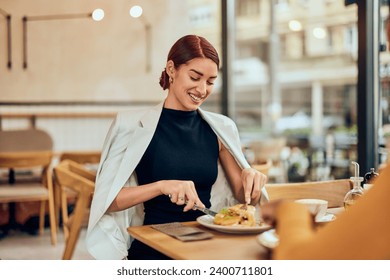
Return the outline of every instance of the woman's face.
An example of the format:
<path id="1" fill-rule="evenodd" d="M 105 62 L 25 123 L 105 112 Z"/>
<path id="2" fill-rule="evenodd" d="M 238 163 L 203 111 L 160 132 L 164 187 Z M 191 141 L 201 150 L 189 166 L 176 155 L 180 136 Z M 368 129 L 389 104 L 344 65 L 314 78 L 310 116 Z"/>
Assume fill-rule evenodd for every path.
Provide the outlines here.
<path id="1" fill-rule="evenodd" d="M 172 61 L 168 61 L 166 67 L 168 75 L 173 78 L 173 83 L 171 83 L 168 91 L 168 95 L 164 105 L 165 108 L 167 108 L 185 111 L 192 111 L 197 109 L 207 98 L 211 94 L 218 72 L 218 67 L 211 59 L 205 58 L 195 58 L 175 69 Z"/>

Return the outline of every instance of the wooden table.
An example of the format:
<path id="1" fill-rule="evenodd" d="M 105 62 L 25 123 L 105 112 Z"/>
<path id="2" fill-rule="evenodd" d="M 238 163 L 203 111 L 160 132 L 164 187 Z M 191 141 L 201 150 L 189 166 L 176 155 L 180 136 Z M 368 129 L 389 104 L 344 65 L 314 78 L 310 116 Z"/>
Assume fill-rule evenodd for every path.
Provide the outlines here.
<path id="1" fill-rule="evenodd" d="M 222 233 L 205 227 L 194 221 L 192 222 L 186 222 L 181 224 L 195 227 L 213 234 L 213 238 L 205 240 L 184 242 L 163 233 L 153 228 L 149 225 L 132 227 L 128 227 L 128 233 L 140 241 L 168 256 L 173 259 L 180 260 L 253 260 L 270 259 L 270 250 L 259 244 L 256 239 L 258 234 L 232 234 Z"/>
<path id="2" fill-rule="evenodd" d="M 183 242 L 177 239 L 152 228 L 150 225 L 143 226 L 129 227 L 127 230 L 130 235 L 149 246 L 173 259 L 180 260 L 264 260 L 271 259 L 271 251 L 258 243 L 256 239 L 258 234 L 234 234 L 222 233 L 205 227 L 194 221 L 192 222 L 186 222 L 182 224 L 198 228 L 214 235 L 211 239 L 196 241 Z M 337 215 L 344 211 L 343 207 L 329 208 L 327 212 Z"/>

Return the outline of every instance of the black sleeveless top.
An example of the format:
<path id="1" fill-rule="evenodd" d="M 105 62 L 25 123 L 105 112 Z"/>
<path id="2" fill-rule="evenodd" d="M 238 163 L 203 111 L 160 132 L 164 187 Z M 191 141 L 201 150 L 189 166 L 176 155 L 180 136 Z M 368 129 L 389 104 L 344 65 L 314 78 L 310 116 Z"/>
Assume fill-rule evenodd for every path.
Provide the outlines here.
<path id="1" fill-rule="evenodd" d="M 163 180 L 193 180 L 196 190 L 201 201 L 208 207 L 210 207 L 210 197 L 211 187 L 215 182 L 217 175 L 217 166 L 219 150 L 217 137 L 211 128 L 201 117 L 197 111 L 182 111 L 163 108 L 155 133 L 147 149 L 135 170 L 139 184 L 141 185 Z M 202 212 L 191 210 L 183 213 L 183 205 L 180 206 L 172 203 L 167 195 L 160 195 L 148 201 L 144 202 L 145 214 L 144 224 L 152 224 L 191 221 L 202 215 Z M 169 259 L 168 257 L 137 240 L 134 240 L 128 252 L 128 259 L 141 260 L 158 260 Z"/>
<path id="2" fill-rule="evenodd" d="M 140 185 L 146 184 L 162 180 L 189 180 L 193 181 L 199 197 L 206 207 L 210 207 L 210 197 L 211 187 L 215 182 L 217 175 L 217 165 L 219 153 L 218 142 L 216 135 L 206 121 L 203 120 L 197 111 L 183 111 L 163 108 L 157 128 L 151 141 L 136 169 L 137 178 Z M 144 224 L 149 224 L 190 221 L 194 220 L 199 216 L 204 214 L 199 211 L 193 211 L 183 212 L 184 205 L 180 206 L 172 203 L 167 195 L 161 195 L 148 201 L 144 202 L 145 214 Z"/>

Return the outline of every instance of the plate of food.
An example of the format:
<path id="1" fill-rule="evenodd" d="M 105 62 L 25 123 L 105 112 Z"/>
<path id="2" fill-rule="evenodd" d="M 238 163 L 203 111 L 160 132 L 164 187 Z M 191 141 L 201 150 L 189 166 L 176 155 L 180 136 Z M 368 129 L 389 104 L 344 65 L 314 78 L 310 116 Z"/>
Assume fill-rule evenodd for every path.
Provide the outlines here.
<path id="1" fill-rule="evenodd" d="M 218 212 L 215 217 L 208 215 L 201 216 L 197 218 L 197 222 L 202 225 L 206 227 L 220 232 L 236 234 L 243 234 L 260 233 L 270 229 L 270 226 L 262 222 L 257 221 L 255 217 L 255 207 L 250 205 L 237 204 L 237 205 L 223 209 Z"/>

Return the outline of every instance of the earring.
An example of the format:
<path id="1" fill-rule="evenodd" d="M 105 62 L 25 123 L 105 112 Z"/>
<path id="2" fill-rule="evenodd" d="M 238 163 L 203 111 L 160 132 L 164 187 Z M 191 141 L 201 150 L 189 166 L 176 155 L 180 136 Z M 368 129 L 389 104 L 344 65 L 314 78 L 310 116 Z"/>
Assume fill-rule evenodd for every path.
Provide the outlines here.
<path id="1" fill-rule="evenodd" d="M 171 77 L 169 77 L 169 83 L 172 84 L 173 82 L 173 78 Z"/>

